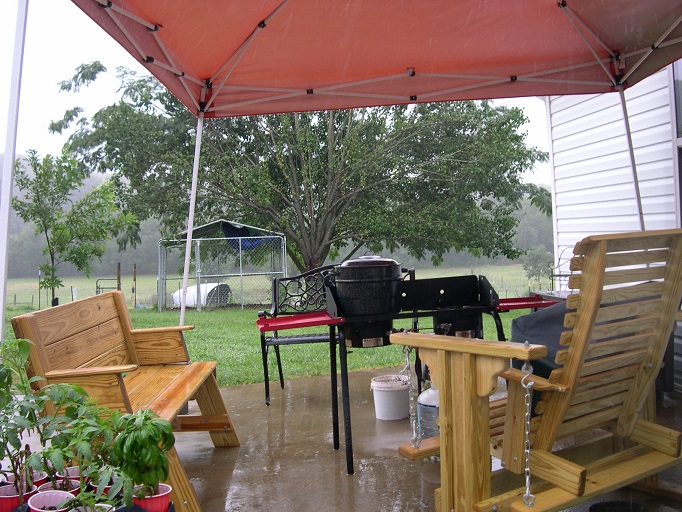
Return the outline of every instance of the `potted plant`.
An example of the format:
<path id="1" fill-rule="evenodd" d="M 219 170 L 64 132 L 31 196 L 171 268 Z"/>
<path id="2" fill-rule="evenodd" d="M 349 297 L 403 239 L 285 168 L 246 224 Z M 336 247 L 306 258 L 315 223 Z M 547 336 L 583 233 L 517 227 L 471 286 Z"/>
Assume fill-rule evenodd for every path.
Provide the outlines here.
<path id="1" fill-rule="evenodd" d="M 74 417 L 87 400 L 84 391 L 74 386 L 63 384 L 43 387 L 43 392 L 53 405 L 54 414 L 50 414 L 46 408 L 37 422 L 35 429 L 41 448 L 29 456 L 27 462 L 35 471 L 42 470 L 47 474 L 47 482 L 38 488 L 39 492 L 50 489 L 68 491 L 73 493 L 81 487 L 79 482 L 70 477 L 66 478 L 63 477 L 65 462 L 72 460 L 75 456 L 73 450 L 67 451 L 66 449 L 71 443 L 67 442 L 70 436 L 62 434 Z"/>
<path id="2" fill-rule="evenodd" d="M 34 379 L 29 378 L 26 371 L 30 349 L 30 342 L 26 340 L 8 340 L 0 343 L 0 458 L 3 462 L 0 472 L 5 485 L 0 488 L 0 512 L 13 509 L 25 502 L 29 495 L 35 491 L 34 475 L 28 463 L 32 452 L 29 444 L 25 444 L 25 439 L 35 432 L 46 398 L 41 392 L 34 392 L 31 385 Z"/>
<path id="3" fill-rule="evenodd" d="M 127 479 L 121 472 L 114 448 L 114 441 L 127 423 L 121 420 L 121 413 L 100 407 L 88 397 L 81 387 L 69 384 L 58 384 L 46 386 L 39 390 L 32 385 L 37 378 L 29 378 L 28 365 L 31 341 L 16 339 L 0 343 L 0 459 L 3 464 L 0 468 L 0 512 L 9 512 L 26 502 L 36 490 L 35 481 L 37 474 L 44 480 L 49 476 L 53 490 L 73 492 L 73 476 L 80 491 L 77 496 L 70 495 L 67 503 L 64 494 L 51 494 L 53 503 L 45 503 L 46 497 L 33 501 L 34 508 L 64 506 L 70 509 L 94 510 L 98 504 L 112 504 L 105 491 L 107 484 L 111 484 L 111 496 L 117 496 Z M 140 423 L 141 435 L 157 436 L 157 429 L 163 430 L 159 447 L 170 449 L 175 441 L 171 431 L 170 442 L 165 429 L 171 425 L 149 415 Z M 22 440 L 30 435 L 38 443 L 25 444 Z M 163 478 L 167 478 L 168 464 L 164 457 L 166 473 L 160 472 Z M 94 485 L 92 490 L 86 485 L 89 481 Z M 75 471 L 69 474 L 66 466 Z M 49 400 L 52 407 L 44 407 Z"/>
<path id="4" fill-rule="evenodd" d="M 167 512 L 169 508 L 171 486 L 161 483 L 169 477 L 169 467 L 166 452 L 174 446 L 175 440 L 171 424 L 157 415 L 149 409 L 123 415 L 115 421 L 118 433 L 114 442 L 114 453 L 123 477 L 123 492 L 126 505 L 136 504 L 150 512 Z"/>
<path id="5" fill-rule="evenodd" d="M 111 510 L 116 503 L 116 500 L 107 498 L 107 495 L 102 493 L 102 488 L 90 488 L 89 486 L 80 491 L 77 495 L 69 497 L 62 505 L 68 510 L 72 510 L 76 512 L 105 512 Z"/>
<path id="6" fill-rule="evenodd" d="M 76 487 L 84 491 L 90 480 L 99 481 L 102 466 L 110 464 L 113 456 L 113 443 L 117 433 L 114 426 L 120 413 L 100 407 L 78 388 L 70 385 L 56 385 L 48 388 L 47 393 L 57 412 L 52 416 L 45 416 L 40 424 L 39 433 L 43 449 L 31 456 L 30 462 L 34 468 L 43 468 L 50 476 L 51 484 L 54 489 L 72 491 Z"/>
<path id="7" fill-rule="evenodd" d="M 65 512 L 69 507 L 68 503 L 73 498 L 72 494 L 66 491 L 56 490 L 49 490 L 37 493 L 36 493 L 28 499 L 28 508 L 33 512 Z"/>

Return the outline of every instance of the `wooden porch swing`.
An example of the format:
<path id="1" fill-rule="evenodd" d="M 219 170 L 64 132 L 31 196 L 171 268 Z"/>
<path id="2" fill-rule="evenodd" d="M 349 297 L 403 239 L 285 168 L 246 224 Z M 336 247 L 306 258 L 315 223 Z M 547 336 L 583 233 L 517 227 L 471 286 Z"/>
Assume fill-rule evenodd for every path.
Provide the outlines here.
<path id="1" fill-rule="evenodd" d="M 563 333 L 555 362 L 561 366 L 544 379 L 517 369 L 510 369 L 510 357 L 528 361 L 546 356 L 545 346 L 412 333 L 392 334 L 391 343 L 418 347 L 420 356 L 430 367 L 432 378 L 440 393 L 440 437 L 426 440 L 417 448 L 409 445 L 401 447 L 401 454 L 413 460 L 440 453 L 441 486 L 436 492 L 437 511 L 557 511 L 636 482 L 650 492 L 682 497 L 674 486 L 667 486 L 654 475 L 681 462 L 681 433 L 655 423 L 653 386 L 680 309 L 682 297 L 682 229 L 590 236 L 575 245 L 569 287 L 575 291 L 568 299 L 564 324 L 569 330 Z M 508 397 L 501 404 L 488 401 L 501 374 L 508 382 Z M 491 409 L 498 409 L 505 407 L 504 425 L 491 429 Z M 531 389 L 543 393 L 531 418 L 530 404 Z M 503 470 L 491 471 L 491 453 L 500 459 Z"/>

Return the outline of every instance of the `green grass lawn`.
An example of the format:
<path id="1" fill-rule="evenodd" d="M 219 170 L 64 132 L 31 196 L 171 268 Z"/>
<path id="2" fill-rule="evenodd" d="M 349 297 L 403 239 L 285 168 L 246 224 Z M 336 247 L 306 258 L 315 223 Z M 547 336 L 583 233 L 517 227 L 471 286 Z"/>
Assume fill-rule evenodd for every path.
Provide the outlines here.
<path id="1" fill-rule="evenodd" d="M 221 386 L 262 382 L 263 378 L 259 333 L 256 327 L 257 309 L 231 309 L 224 310 L 187 310 L 185 324 L 195 325 L 195 329 L 185 334 L 191 358 L 195 360 L 214 360 L 218 362 L 218 381 Z M 159 312 L 155 309 L 156 275 L 140 275 L 134 284 L 130 276 L 122 276 L 121 287 L 129 306 L 133 324 L 136 328 L 178 325 L 179 313 L 176 309 Z M 529 289 L 528 282 L 520 264 L 461 268 L 434 268 L 417 270 L 417 278 L 441 277 L 472 274 L 486 276 L 501 297 L 527 296 Z M 322 343 L 281 347 L 284 379 L 329 374 L 328 346 Z M 45 308 L 49 301 L 44 290 L 39 302 L 38 298 L 37 279 L 8 279 L 5 337 L 14 337 L 9 321 L 11 317 L 33 309 Z M 349 370 L 387 367 L 403 365 L 405 360 L 399 345 L 378 348 L 354 349 L 348 359 Z M 95 295 L 97 278 L 64 278 L 65 287 L 59 290 L 60 303 L 71 302 L 71 289 L 76 289 L 77 298 Z M 501 314 L 506 336 L 511 336 L 511 319 L 529 310 L 519 310 Z M 484 315 L 484 331 L 487 338 L 496 339 L 496 331 L 490 315 Z M 276 364 L 274 357 L 270 359 L 270 378 L 276 378 Z M 410 328 L 409 319 L 394 322 L 395 328 Z M 431 320 L 425 317 L 421 323 L 426 327 L 430 326 Z M 133 308 L 134 303 L 152 306 L 147 308 Z M 100 286 L 116 285 L 110 281 L 100 281 Z M 540 286 L 549 290 L 548 281 Z M 268 309 L 270 305 L 263 305 L 258 309 Z"/>
<path id="2" fill-rule="evenodd" d="M 222 386 L 263 382 L 263 375 L 259 333 L 256 327 L 257 310 L 228 309 L 224 310 L 205 310 L 200 312 L 186 310 L 185 324 L 194 325 L 195 329 L 184 333 L 192 361 L 215 360 L 218 364 L 218 384 Z M 281 352 L 285 379 L 329 374 L 329 353 L 327 343 L 281 346 Z M 379 368 L 403 365 L 405 361 L 401 346 L 389 346 L 377 348 L 354 348 L 348 358 L 349 370 Z M 179 321 L 179 311 L 158 312 L 154 309 L 129 309 L 133 326 L 139 328 L 177 325 Z M 9 306 L 6 313 L 5 337 L 14 337 L 9 318 L 28 311 L 29 307 Z M 511 331 L 511 320 L 518 315 L 528 313 L 526 309 L 501 314 L 505 333 L 508 338 Z M 484 331 L 487 339 L 496 339 L 496 331 L 491 317 L 484 314 Z M 269 359 L 271 379 L 276 378 L 276 364 L 274 356 Z M 409 327 L 410 320 L 395 321 L 394 328 Z M 430 319 L 424 318 L 424 326 L 430 326 Z"/>

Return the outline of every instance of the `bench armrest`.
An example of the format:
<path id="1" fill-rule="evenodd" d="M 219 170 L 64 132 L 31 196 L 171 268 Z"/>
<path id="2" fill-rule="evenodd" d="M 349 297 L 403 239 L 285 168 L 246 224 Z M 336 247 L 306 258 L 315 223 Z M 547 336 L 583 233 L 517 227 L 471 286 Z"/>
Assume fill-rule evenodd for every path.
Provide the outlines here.
<path id="1" fill-rule="evenodd" d="M 522 360 L 532 360 L 546 357 L 548 348 L 542 345 L 497 341 L 491 341 L 474 338 L 467 338 L 452 336 L 404 332 L 391 334 L 390 339 L 391 343 L 435 350 L 439 350 L 497 358 L 514 358 Z"/>
<path id="2" fill-rule="evenodd" d="M 131 364 L 126 365 L 109 366 L 95 367 L 87 367 L 72 369 L 53 370 L 45 373 L 45 378 L 49 380 L 57 380 L 72 379 L 91 376 L 110 375 L 117 375 L 133 371 L 137 369 L 139 365 Z"/>
<path id="3" fill-rule="evenodd" d="M 142 328 L 132 329 L 132 334 L 143 334 L 166 333 L 172 333 L 195 329 L 193 325 L 186 325 L 184 326 L 170 326 L 164 327 Z"/>
<path id="4" fill-rule="evenodd" d="M 391 343 L 418 348 L 421 360 L 431 368 L 432 381 L 436 387 L 442 388 L 440 369 L 442 364 L 449 365 L 454 363 L 454 358 L 463 359 L 465 356 L 471 360 L 471 366 L 476 368 L 477 381 L 475 391 L 479 397 L 487 396 L 493 392 L 497 385 L 497 377 L 509 368 L 509 362 L 511 358 L 526 360 L 538 359 L 546 356 L 547 350 L 546 346 L 498 341 L 493 341 L 444 335 L 405 332 L 390 334 Z"/>

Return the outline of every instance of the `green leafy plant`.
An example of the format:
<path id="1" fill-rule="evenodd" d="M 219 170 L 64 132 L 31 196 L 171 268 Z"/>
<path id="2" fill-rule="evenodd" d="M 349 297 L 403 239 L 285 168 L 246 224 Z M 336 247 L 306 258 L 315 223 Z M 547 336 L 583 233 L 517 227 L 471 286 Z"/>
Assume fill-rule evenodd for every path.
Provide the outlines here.
<path id="1" fill-rule="evenodd" d="M 30 350 L 30 341 L 13 339 L 0 343 L 0 460 L 4 461 L 0 471 L 6 480 L 11 480 L 22 503 L 23 495 L 33 484 L 32 479 L 33 473 L 28 463 L 32 452 L 29 444 L 24 444 L 26 437 L 35 432 L 47 397 L 43 393 L 35 392 L 31 385 L 37 379 L 29 378 L 26 372 Z"/>
<path id="2" fill-rule="evenodd" d="M 109 496 L 115 496 L 116 492 L 111 490 L 109 495 L 105 495 L 103 492 L 102 487 L 95 488 L 94 490 L 90 487 L 86 487 L 80 490 L 78 494 L 67 500 L 64 504 L 67 509 L 83 512 L 93 512 L 97 510 L 99 505 L 108 505 L 113 506 L 117 504 L 117 500 L 109 498 Z"/>
<path id="3" fill-rule="evenodd" d="M 17 164 L 15 171 L 16 186 L 23 192 L 23 196 L 13 198 L 12 205 L 21 220 L 35 223 L 35 234 L 44 238 L 45 246 L 43 250 L 46 260 L 40 267 L 43 277 L 39 281 L 39 288 L 51 290 L 53 306 L 56 302 L 56 290 L 64 285 L 58 274 L 59 264 L 70 263 L 87 276 L 91 273 L 90 262 L 95 258 L 101 258 L 104 253 L 106 239 L 122 236 L 121 242 L 136 239 L 137 219 L 132 215 L 123 212 L 118 208 L 112 183 L 105 182 L 91 190 L 83 197 L 75 200 L 75 193 L 84 183 L 89 174 L 65 153 L 58 157 L 47 155 L 41 159 L 35 151 L 29 150 L 25 158 L 30 170 Z"/>
<path id="4" fill-rule="evenodd" d="M 55 407 L 56 412 L 54 416 L 46 415 L 41 419 L 39 432 L 43 449 L 31 456 L 31 463 L 35 469 L 40 467 L 50 475 L 55 489 L 69 490 L 69 478 L 61 480 L 55 478 L 59 473 L 64 474 L 67 465 L 78 467 L 78 477 L 81 490 L 85 489 L 88 482 L 92 480 L 100 485 L 106 485 L 111 477 L 112 470 L 115 466 L 113 452 L 113 445 L 117 432 L 115 428 L 119 412 L 100 407 L 85 395 L 84 391 L 78 387 L 69 385 L 48 386 L 47 393 Z"/>
<path id="5" fill-rule="evenodd" d="M 103 485 L 94 490 L 88 490 L 86 482 L 90 480 L 105 484 L 121 475 L 113 455 L 114 440 L 117 434 L 117 423 L 120 413 L 97 406 L 78 385 L 58 384 L 46 386 L 39 390 L 33 385 L 39 377 L 30 377 L 28 365 L 31 342 L 23 339 L 10 339 L 0 344 L 0 460 L 4 461 L 0 471 L 6 480 L 11 480 L 21 504 L 24 500 L 24 493 L 33 486 L 32 478 L 35 472 L 45 472 L 55 484 L 55 489 L 60 488 L 58 474 L 64 472 L 66 464 L 79 466 L 81 493 L 69 501 L 69 507 L 93 511 L 95 503 L 112 503 L 103 493 Z M 39 447 L 32 449 L 25 441 L 27 435 L 38 439 Z M 120 491 L 123 479 L 111 488 L 112 496 Z M 45 407 L 51 401 L 51 407 Z"/>
<path id="6" fill-rule="evenodd" d="M 126 505 L 132 503 L 133 492 L 140 497 L 154 495 L 157 491 L 159 483 L 167 479 L 169 474 L 169 467 L 166 452 L 174 446 L 175 440 L 171 424 L 149 409 L 145 409 L 136 412 L 122 415 L 116 422 L 118 433 L 114 442 L 114 455 L 124 476 L 123 488 Z M 134 486 L 139 486 L 136 491 L 132 490 Z"/>

